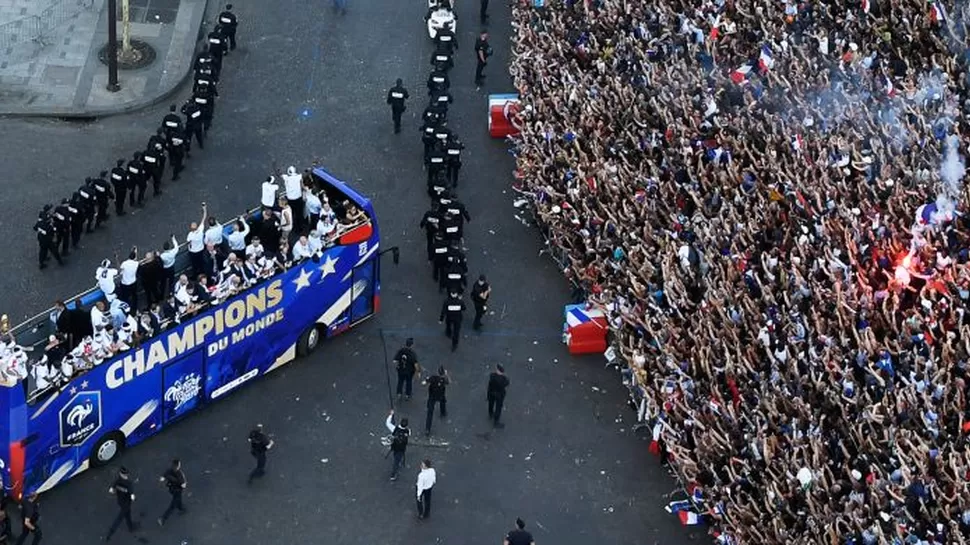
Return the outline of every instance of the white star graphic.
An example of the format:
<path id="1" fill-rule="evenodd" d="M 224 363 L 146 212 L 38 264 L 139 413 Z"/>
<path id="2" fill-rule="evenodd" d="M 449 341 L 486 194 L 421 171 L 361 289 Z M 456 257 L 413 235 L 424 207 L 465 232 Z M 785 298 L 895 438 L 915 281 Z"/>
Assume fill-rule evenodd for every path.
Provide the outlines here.
<path id="1" fill-rule="evenodd" d="M 87 389 L 89 385 L 89 382 L 86 380 L 81 383 L 81 388 L 83 389 Z"/>
<path id="2" fill-rule="evenodd" d="M 333 258 L 329 255 L 327 255 L 323 264 L 317 269 L 323 273 L 319 281 L 321 282 L 330 274 L 336 274 L 335 266 L 339 259 L 340 258 Z"/>
<path id="3" fill-rule="evenodd" d="M 72 396 L 76 394 L 77 392 L 77 388 L 74 386 L 72 386 L 69 391 Z"/>
<path id="4" fill-rule="evenodd" d="M 298 292 L 304 288 L 309 287 L 310 283 L 309 278 L 310 280 L 312 273 L 304 269 L 302 269 L 299 274 L 299 277 L 292 282 L 296 285 L 296 291 Z"/>

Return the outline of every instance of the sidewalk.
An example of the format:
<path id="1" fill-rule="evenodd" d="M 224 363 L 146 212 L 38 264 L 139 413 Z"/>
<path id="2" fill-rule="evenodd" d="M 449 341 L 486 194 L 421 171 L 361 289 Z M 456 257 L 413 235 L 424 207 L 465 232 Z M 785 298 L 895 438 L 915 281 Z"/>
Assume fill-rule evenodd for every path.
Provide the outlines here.
<path id="1" fill-rule="evenodd" d="M 172 93 L 190 72 L 208 0 L 130 0 L 131 36 L 151 45 L 157 54 L 153 63 L 136 70 L 119 70 L 120 92 L 107 92 L 107 66 L 98 59 L 99 50 L 107 43 L 107 0 L 0 0 L 0 115 L 28 116 L 93 117 L 132 111 L 152 104 Z M 122 35 L 122 27 L 118 23 L 118 40 Z"/>

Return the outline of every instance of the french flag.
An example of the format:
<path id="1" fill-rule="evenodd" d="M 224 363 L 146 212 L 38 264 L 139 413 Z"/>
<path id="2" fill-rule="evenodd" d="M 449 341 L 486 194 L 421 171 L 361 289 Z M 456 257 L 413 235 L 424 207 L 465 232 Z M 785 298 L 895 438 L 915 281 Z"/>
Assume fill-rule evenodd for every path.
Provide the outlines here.
<path id="1" fill-rule="evenodd" d="M 747 79 L 753 68 L 752 63 L 749 62 L 744 64 L 733 71 L 730 75 L 730 79 L 736 84 L 740 85 L 744 83 Z"/>
<path id="2" fill-rule="evenodd" d="M 930 11 L 929 15 L 931 23 L 938 24 L 945 24 L 947 20 L 946 13 L 941 3 L 937 1 L 938 2 L 932 2 Z"/>
<path id="3" fill-rule="evenodd" d="M 660 440 L 663 428 L 663 424 L 659 419 L 653 427 L 652 432 L 652 440 L 648 448 L 648 450 L 651 454 L 658 455 L 660 454 L 659 442 Z"/>
<path id="4" fill-rule="evenodd" d="M 864 13 L 868 14 L 870 11 L 870 0 L 861 0 L 861 7 Z"/>
<path id="5" fill-rule="evenodd" d="M 801 134 L 797 134 L 791 137 L 791 144 L 792 148 L 796 153 L 800 153 L 803 146 L 803 140 Z"/>
<path id="6" fill-rule="evenodd" d="M 774 61 L 770 47 L 767 45 L 762 45 L 758 60 L 758 68 L 761 73 L 767 73 L 774 65 Z"/>

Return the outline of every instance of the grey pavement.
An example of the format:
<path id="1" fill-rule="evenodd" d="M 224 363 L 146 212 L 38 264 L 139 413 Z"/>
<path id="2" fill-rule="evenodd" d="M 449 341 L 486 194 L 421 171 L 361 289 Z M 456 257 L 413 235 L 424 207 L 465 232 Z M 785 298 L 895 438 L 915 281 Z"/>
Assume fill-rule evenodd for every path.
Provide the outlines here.
<path id="1" fill-rule="evenodd" d="M 195 151 L 180 182 L 164 182 L 165 195 L 148 199 L 146 207 L 86 236 L 65 267 L 36 271 L 36 243 L 30 228 L 41 204 L 72 192 L 84 179 L 143 146 L 167 109 L 165 103 L 134 113 L 81 123 L 44 119 L 0 119 L 4 174 L 0 179 L 0 231 L 5 237 L 4 259 L 0 259 L 2 308 L 13 320 L 44 310 L 52 300 L 91 287 L 97 262 L 127 247 L 159 247 L 172 232 L 182 239 L 204 200 L 217 217 L 232 217 L 257 202 L 260 183 L 273 163 L 302 166 L 314 158 L 373 199 L 385 244 L 402 247 L 400 266 L 383 266 L 381 311 L 374 319 L 325 344 L 312 355 L 190 417 L 123 454 L 121 461 L 137 478 L 135 511 L 150 542 L 167 545 L 305 543 L 405 545 L 499 543 L 517 515 L 525 519 L 540 545 L 618 544 L 671 545 L 709 542 L 701 530 L 684 528 L 662 509 L 676 485 L 648 452 L 648 436 L 631 433 L 633 418 L 617 373 L 603 368 L 602 357 L 571 358 L 559 339 L 568 290 L 556 266 L 540 254 L 539 236 L 516 221 L 509 184 L 514 163 L 505 143 L 488 138 L 485 92 L 508 92 L 509 9 L 493 1 L 490 31 L 495 52 L 481 93 L 473 86 L 476 3 L 458 2 L 460 48 L 453 73 L 450 124 L 468 146 L 458 192 L 472 216 L 466 235 L 471 273 L 486 272 L 493 287 L 493 310 L 481 335 L 468 328 L 454 354 L 436 318 L 441 300 L 424 259 L 424 236 L 417 224 L 427 207 L 418 123 L 423 107 L 431 44 L 424 29 L 423 4 L 393 0 L 350 0 L 347 16 L 334 15 L 327 2 L 238 0 L 239 49 L 226 59 L 214 125 L 204 151 Z M 388 407 L 382 329 L 392 352 L 410 335 L 425 368 L 447 365 L 455 381 L 448 391 L 450 419 L 435 424 L 435 437 L 450 443 L 448 448 L 413 446 L 401 480 L 388 482 L 389 462 L 379 441 Z M 117 506 L 106 492 L 114 467 L 87 472 L 44 495 L 45 543 L 96 543 L 107 529 Z M 160 529 L 152 522 L 166 506 L 166 493 L 152 482 L 173 456 L 182 458 L 189 480 L 188 513 Z M 504 430 L 491 430 L 486 416 L 485 383 L 489 365 L 504 363 L 511 379 Z M 255 421 L 263 422 L 276 440 L 265 479 L 249 488 L 244 482 L 252 463 L 245 437 Z M 431 520 L 415 521 L 413 493 L 418 460 L 431 456 L 439 471 Z M 394 136 L 384 94 L 399 76 L 412 94 L 402 133 Z M 395 406 L 399 415 L 421 421 L 426 397 L 421 387 L 413 400 Z M 123 532 L 112 542 L 135 543 Z"/>
<path id="2" fill-rule="evenodd" d="M 99 51 L 107 42 L 108 13 L 106 0 L 0 0 L 0 115 L 91 117 L 130 111 L 147 106 L 174 92 L 190 71 L 208 0 L 131 0 L 131 37 L 149 43 L 158 55 L 153 63 L 141 69 L 119 71 L 120 92 L 107 92 L 107 67 L 99 59 Z M 121 39 L 120 22 L 117 35 Z"/>

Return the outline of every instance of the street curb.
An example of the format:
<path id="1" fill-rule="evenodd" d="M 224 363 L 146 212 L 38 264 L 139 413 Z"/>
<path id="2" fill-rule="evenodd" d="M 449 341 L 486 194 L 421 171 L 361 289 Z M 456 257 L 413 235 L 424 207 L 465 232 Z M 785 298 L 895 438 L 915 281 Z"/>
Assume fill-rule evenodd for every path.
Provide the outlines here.
<path id="1" fill-rule="evenodd" d="M 173 54 L 171 47 L 166 57 L 156 60 L 164 65 L 174 55 L 182 55 L 182 61 L 176 71 L 177 76 L 162 74 L 160 88 L 151 95 L 111 107 L 79 110 L 74 108 L 59 110 L 49 110 L 41 112 L 17 112 L 0 110 L 0 119 L 32 118 L 89 119 L 125 114 L 153 106 L 166 100 L 177 92 L 190 77 L 196 51 L 205 31 L 205 17 L 209 7 L 209 0 L 201 0 L 201 12 L 198 16 L 198 22 L 189 24 L 186 34 L 191 35 L 193 28 L 196 35 L 194 40 L 187 39 L 188 35 L 183 37 L 180 50 Z M 173 35 L 173 44 L 179 36 Z"/>

